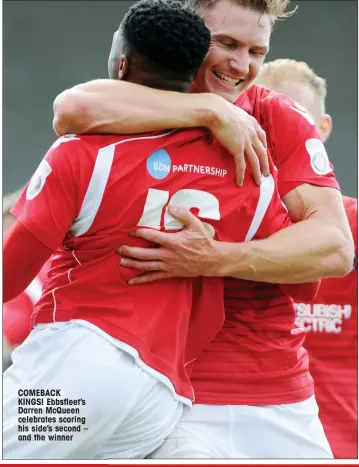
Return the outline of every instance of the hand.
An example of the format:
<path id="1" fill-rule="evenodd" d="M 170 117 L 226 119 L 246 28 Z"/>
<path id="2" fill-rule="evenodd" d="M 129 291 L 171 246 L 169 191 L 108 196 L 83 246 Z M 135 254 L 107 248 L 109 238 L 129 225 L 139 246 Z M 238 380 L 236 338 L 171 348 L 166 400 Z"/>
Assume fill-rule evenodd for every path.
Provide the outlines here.
<path id="1" fill-rule="evenodd" d="M 266 176 L 270 173 L 268 160 L 266 140 L 266 134 L 259 124 L 256 119 L 243 110 L 228 102 L 218 96 L 214 96 L 214 103 L 213 109 L 215 117 L 209 128 L 213 135 L 234 157 L 236 166 L 236 180 L 238 185 L 242 187 L 246 165 L 246 159 L 252 169 L 253 179 L 259 186 L 261 182 L 261 173 Z"/>
<path id="2" fill-rule="evenodd" d="M 141 284 L 172 277 L 216 276 L 218 272 L 218 257 L 216 251 L 216 242 L 213 238 L 204 224 L 188 210 L 171 206 L 169 208 L 170 214 L 184 224 L 184 229 L 176 233 L 165 233 L 150 229 L 138 229 L 134 235 L 143 239 L 159 244 L 160 248 L 142 248 L 123 245 L 116 251 L 124 257 L 120 260 L 122 266 L 147 272 L 131 279 L 128 284 Z"/>

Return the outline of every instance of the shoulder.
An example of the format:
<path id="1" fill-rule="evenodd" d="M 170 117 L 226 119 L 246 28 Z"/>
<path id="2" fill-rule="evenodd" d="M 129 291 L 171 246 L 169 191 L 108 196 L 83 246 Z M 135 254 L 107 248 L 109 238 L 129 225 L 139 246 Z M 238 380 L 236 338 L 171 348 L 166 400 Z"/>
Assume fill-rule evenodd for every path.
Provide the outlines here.
<path id="1" fill-rule="evenodd" d="M 281 122 L 285 119 L 287 124 L 294 122 L 299 125 L 303 125 L 306 127 L 315 127 L 315 122 L 306 109 L 299 104 L 288 96 L 274 92 L 268 96 L 268 106 L 270 110 L 270 115 L 273 119 L 273 123 L 276 124 L 276 119 Z"/>
<path id="2" fill-rule="evenodd" d="M 246 111 L 256 119 L 267 133 L 277 126 L 280 130 L 283 124 L 288 125 L 298 124 L 298 120 L 308 125 L 313 126 L 314 122 L 310 116 L 305 112 L 307 111 L 289 97 L 258 85 L 253 85 L 238 98 L 235 105 Z"/>
<path id="3" fill-rule="evenodd" d="M 87 165 L 91 166 L 96 160 L 99 153 L 100 149 L 112 146 L 122 138 L 117 135 L 82 135 L 68 134 L 59 138 L 51 145 L 46 154 L 43 161 L 43 165 L 48 164 L 53 170 L 58 169 L 60 170 L 69 167 L 80 169 L 84 169 Z"/>
<path id="4" fill-rule="evenodd" d="M 97 148 L 102 144 L 106 145 L 106 141 L 102 135 L 84 135 L 68 134 L 58 138 L 49 148 L 48 153 L 56 154 L 59 158 L 60 156 L 70 152 L 74 153 L 76 151 L 82 152 L 90 148 Z M 111 141 L 110 139 L 108 145 Z"/>
<path id="5" fill-rule="evenodd" d="M 343 202 L 350 226 L 354 236 L 355 237 L 357 236 L 358 222 L 358 199 L 350 197 L 344 196 L 343 197 Z"/>
<path id="6" fill-rule="evenodd" d="M 284 119 L 288 122 L 294 120 L 299 122 L 302 121 L 310 124 L 310 126 L 315 126 L 315 122 L 307 112 L 305 108 L 301 106 L 287 95 L 281 94 L 258 85 L 253 85 L 244 93 L 240 97 L 236 102 L 235 105 L 239 106 L 253 115 L 254 117 L 259 118 L 264 117 L 272 119 L 271 124 L 282 123 Z"/>
<path id="7" fill-rule="evenodd" d="M 274 92 L 262 86 L 254 84 L 244 92 L 243 92 L 235 103 L 235 105 L 241 108 L 249 113 L 253 116 L 267 106 L 270 101 L 277 93 Z"/>
<path id="8" fill-rule="evenodd" d="M 356 213 L 357 213 L 358 209 L 358 200 L 359 199 L 346 196 L 343 196 L 343 201 L 345 208 L 347 212 Z"/>
<path id="9" fill-rule="evenodd" d="M 264 103 L 268 96 L 269 95 L 274 93 L 268 89 L 264 87 L 259 85 L 254 84 L 247 89 L 247 90 L 242 93 L 236 102 L 235 105 L 240 105 L 249 101 L 250 102 L 255 103 L 263 101 Z"/>
<path id="10" fill-rule="evenodd" d="M 244 93 L 243 98 L 249 100 L 254 105 L 270 106 L 274 106 L 280 108 L 290 108 L 294 106 L 298 106 L 303 112 L 303 108 L 297 104 L 288 96 L 284 94 L 279 93 L 259 85 L 253 85 Z M 238 103 L 241 98 L 237 101 Z"/>

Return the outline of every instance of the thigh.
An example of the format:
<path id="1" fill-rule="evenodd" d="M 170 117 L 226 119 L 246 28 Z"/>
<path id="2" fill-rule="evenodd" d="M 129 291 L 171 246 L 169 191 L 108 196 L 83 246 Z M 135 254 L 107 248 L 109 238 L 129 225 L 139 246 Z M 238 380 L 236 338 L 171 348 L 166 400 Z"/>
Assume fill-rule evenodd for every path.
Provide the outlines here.
<path id="1" fill-rule="evenodd" d="M 176 401 L 170 391 L 160 382 L 138 366 L 132 356 L 119 349 L 96 332 L 76 323 L 47 326 L 32 333 L 29 337 L 13 354 L 13 366 L 4 373 L 4 427 L 3 431 L 4 459 L 49 459 L 140 458 L 145 456 L 163 442 L 164 438 L 172 431 L 182 412 L 182 404 Z M 39 406 L 32 406 L 31 398 L 21 397 L 26 404 L 19 407 L 19 391 L 30 390 L 60 390 L 60 396 L 50 398 L 44 397 Z M 40 433 L 45 439 L 38 440 L 39 425 L 46 426 L 47 432 Z M 41 409 L 39 414 L 28 410 L 32 408 Z M 23 421 L 19 432 L 19 416 Z M 60 413 L 63 409 L 71 413 Z M 78 400 L 79 405 L 72 405 Z"/>
<path id="2" fill-rule="evenodd" d="M 234 420 L 232 447 L 233 456 L 238 458 L 307 459 L 325 459 L 332 458 L 332 454 L 322 426 L 318 416 L 318 408 L 314 397 L 299 403 L 265 406 L 232 406 Z"/>
<path id="3" fill-rule="evenodd" d="M 185 408 L 182 416 L 171 435 L 169 435 L 161 446 L 147 457 L 149 458 L 158 459 L 179 459 L 202 458 L 208 459 L 231 458 L 231 415 L 229 406 L 218 406 L 195 404 L 192 409 Z"/>
<path id="4" fill-rule="evenodd" d="M 132 364 L 130 356 L 120 351 L 100 336 L 84 327 L 71 323 L 61 323 L 34 330 L 21 346 L 13 352 L 13 365 L 5 372 L 3 380 L 3 443 L 5 459 L 92 459 L 120 425 L 134 404 L 141 388 L 143 375 Z M 41 391 L 58 391 L 54 397 L 41 397 Z M 47 432 L 38 432 L 46 427 Z M 37 438 L 39 434 L 46 437 Z"/>
<path id="5" fill-rule="evenodd" d="M 191 411 L 185 410 L 183 415 L 173 432 L 158 449 L 151 454 L 149 458 L 217 458 L 250 459 L 266 458 L 281 459 L 295 459 L 306 458 L 323 459 L 332 458 L 331 450 L 318 417 L 318 409 L 314 397 L 300 403 L 271 406 L 231 406 L 195 405 Z"/>
<path id="6" fill-rule="evenodd" d="M 119 428 L 115 431 L 111 437 L 102 447 L 95 459 L 143 459 L 150 453 L 163 444 L 164 440 L 172 433 L 182 414 L 183 410 L 183 404 L 175 400 L 172 394 L 168 388 L 157 380 L 151 377 L 142 386 L 141 391 L 132 410 L 128 414 Z"/>

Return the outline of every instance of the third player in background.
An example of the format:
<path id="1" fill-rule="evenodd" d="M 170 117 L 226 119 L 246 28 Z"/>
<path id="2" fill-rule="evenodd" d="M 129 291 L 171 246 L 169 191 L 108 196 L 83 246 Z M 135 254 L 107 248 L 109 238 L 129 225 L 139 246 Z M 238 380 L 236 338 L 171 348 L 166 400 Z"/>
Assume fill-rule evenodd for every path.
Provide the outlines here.
<path id="1" fill-rule="evenodd" d="M 352 272 L 347 276 L 340 278 L 331 278 L 323 280 L 318 294 L 313 302 L 306 303 L 300 302 L 296 303 L 297 325 L 306 330 L 307 334 L 304 346 L 310 354 L 310 371 L 314 379 L 316 397 L 319 407 L 319 414 L 335 458 L 358 458 L 358 385 L 358 349 L 357 345 L 358 331 L 358 278 L 357 261 L 355 261 Z M 265 64 L 256 82 L 277 92 L 287 94 L 306 109 L 313 118 L 323 141 L 326 142 L 332 130 L 332 118 L 325 112 L 326 82 L 312 71 L 306 63 L 288 59 L 279 59 Z M 342 196 L 355 243 L 356 255 L 358 250 L 358 201 L 354 198 Z"/>

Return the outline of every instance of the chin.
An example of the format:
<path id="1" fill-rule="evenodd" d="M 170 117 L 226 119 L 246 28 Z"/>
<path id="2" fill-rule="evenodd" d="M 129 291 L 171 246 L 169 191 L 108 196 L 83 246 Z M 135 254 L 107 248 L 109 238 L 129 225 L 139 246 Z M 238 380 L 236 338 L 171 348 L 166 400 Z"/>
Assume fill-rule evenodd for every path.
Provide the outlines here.
<path id="1" fill-rule="evenodd" d="M 226 91 L 222 89 L 223 90 L 217 90 L 219 89 L 213 90 L 209 92 L 212 92 L 218 95 L 219 95 L 223 98 L 231 103 L 235 103 L 239 97 L 242 92 L 243 92 L 242 89 L 238 89 L 231 91 L 230 90 Z"/>
<path id="2" fill-rule="evenodd" d="M 241 93 L 247 89 L 248 85 L 241 85 L 233 89 L 218 85 L 214 84 L 216 85 L 208 86 L 207 87 L 208 91 L 206 92 L 210 92 L 219 95 L 226 100 L 232 103 L 235 103 L 239 97 Z"/>

